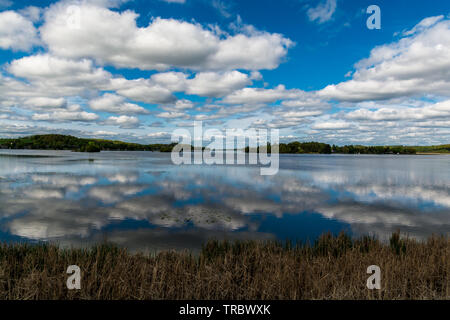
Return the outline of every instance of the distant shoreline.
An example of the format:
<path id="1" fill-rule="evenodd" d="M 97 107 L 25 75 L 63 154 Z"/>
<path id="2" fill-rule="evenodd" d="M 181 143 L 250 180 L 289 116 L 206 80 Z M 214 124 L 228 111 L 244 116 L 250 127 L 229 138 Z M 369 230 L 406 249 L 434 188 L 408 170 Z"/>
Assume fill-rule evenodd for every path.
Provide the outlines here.
<path id="1" fill-rule="evenodd" d="M 360 153 L 362 154 L 354 153 L 278 153 L 281 155 L 331 155 L 329 156 L 336 155 L 351 155 L 356 156 L 360 155 L 371 156 L 369 155 L 380 156 L 382 155 L 387 156 L 412 156 L 417 155 L 415 156 L 434 155 L 450 155 L 450 153 L 431 153 L 418 152 L 414 154 L 395 154 L 391 153 L 377 154 L 368 154 Z M 88 153 L 88 154 L 104 152 L 112 152 L 116 153 L 123 152 L 150 152 L 165 153 L 169 153 L 169 152 L 157 150 L 103 150 L 96 152 L 82 152 L 74 150 L 66 149 L 21 149 L 15 148 L 17 149 L 0 148 L 0 151 L 5 150 L 12 151 L 16 150 L 17 151 L 50 151 L 59 152 L 63 151 L 79 153 Z M 236 151 L 238 150 L 219 150 L 215 152 L 229 152 Z M 9 154 L 1 153 L 0 152 L 0 156 L 9 156 Z M 249 153 L 256 153 L 254 150 Z M 43 157 L 51 157 L 49 156 L 40 156 Z M 245 152 L 244 150 L 240 150 L 241 152 Z"/>
<path id="2" fill-rule="evenodd" d="M 450 153 L 437 153 L 427 152 L 429 153 L 423 152 L 417 152 L 416 155 L 450 155 Z"/>
<path id="3" fill-rule="evenodd" d="M 141 144 L 110 140 L 77 138 L 77 137 L 67 135 L 49 134 L 47 135 L 38 135 L 12 139 L 0 139 L 0 149 L 44 150 L 66 150 L 91 153 L 103 151 L 150 151 L 171 152 L 177 143 L 165 144 Z M 394 155 L 407 154 L 427 155 L 442 154 L 450 154 L 450 144 L 446 145 L 430 146 L 374 146 L 350 145 L 340 146 L 317 142 L 301 142 L 296 141 L 288 143 L 279 143 L 277 146 L 280 154 L 390 154 Z M 243 149 L 246 153 L 259 151 L 271 153 L 271 149 L 276 147 L 269 144 L 265 146 L 254 148 L 247 147 Z M 188 149 L 195 150 L 193 146 L 185 145 Z"/>

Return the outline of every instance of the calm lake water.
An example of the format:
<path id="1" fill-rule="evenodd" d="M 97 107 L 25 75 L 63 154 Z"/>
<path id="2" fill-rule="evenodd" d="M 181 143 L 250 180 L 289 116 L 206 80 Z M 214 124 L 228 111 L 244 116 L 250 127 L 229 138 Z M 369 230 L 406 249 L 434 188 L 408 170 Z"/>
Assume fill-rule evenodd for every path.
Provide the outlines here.
<path id="1" fill-rule="evenodd" d="M 168 154 L 145 152 L 104 152 L 97 154 L 84 154 L 65 151 L 19 151 L 0 150 L 0 241 L 50 241 L 72 246 L 86 246 L 106 239 L 132 250 L 197 249 L 209 238 L 224 239 L 271 239 L 312 240 L 322 233 L 346 231 L 354 236 L 369 234 L 384 239 L 398 229 L 414 238 L 423 238 L 432 234 L 450 234 L 450 156 L 290 155 L 280 155 L 280 172 L 274 176 L 261 176 L 257 166 L 174 166 Z"/>

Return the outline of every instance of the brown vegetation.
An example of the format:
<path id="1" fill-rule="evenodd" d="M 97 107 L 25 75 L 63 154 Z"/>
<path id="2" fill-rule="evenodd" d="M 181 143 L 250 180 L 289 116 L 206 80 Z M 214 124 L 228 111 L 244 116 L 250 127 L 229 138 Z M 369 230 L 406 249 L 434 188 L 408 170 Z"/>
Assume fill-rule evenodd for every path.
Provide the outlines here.
<path id="1" fill-rule="evenodd" d="M 337 237 L 325 234 L 312 245 L 298 245 L 294 246 L 273 242 L 227 242 L 209 241 L 198 256 L 185 252 L 164 252 L 153 255 L 133 254 L 111 245 L 101 245 L 88 249 L 61 249 L 53 245 L 31 245 L 21 244 L 0 246 L 0 299 L 7 299 L 450 299 L 450 239 L 442 237 L 432 237 L 424 242 L 402 239 L 395 233 L 388 244 L 367 237 L 352 241 L 345 233 Z M 75 264 L 82 269 L 81 290 L 68 290 L 65 284 L 68 276 L 65 272 L 68 266 Z M 381 266 L 381 290 L 368 290 L 366 286 L 368 265 Z"/>

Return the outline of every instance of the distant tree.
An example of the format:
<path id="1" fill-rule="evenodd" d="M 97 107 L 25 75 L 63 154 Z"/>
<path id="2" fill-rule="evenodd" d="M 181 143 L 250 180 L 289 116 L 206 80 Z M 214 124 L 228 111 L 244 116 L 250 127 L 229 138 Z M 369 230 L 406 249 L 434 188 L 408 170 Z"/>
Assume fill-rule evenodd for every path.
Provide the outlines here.
<path id="1" fill-rule="evenodd" d="M 100 152 L 101 150 L 101 148 L 95 143 L 91 141 L 85 146 L 84 151 L 85 152 L 93 153 L 96 152 Z"/>

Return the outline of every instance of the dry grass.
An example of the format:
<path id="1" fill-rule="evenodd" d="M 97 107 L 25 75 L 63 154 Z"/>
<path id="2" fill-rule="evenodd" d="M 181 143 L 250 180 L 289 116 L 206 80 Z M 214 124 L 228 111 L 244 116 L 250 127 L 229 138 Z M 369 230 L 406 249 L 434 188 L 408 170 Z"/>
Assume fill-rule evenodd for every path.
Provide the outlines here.
<path id="1" fill-rule="evenodd" d="M 0 299 L 246 299 L 450 299 L 450 239 L 442 237 L 431 237 L 425 243 L 401 238 L 395 233 L 387 245 L 370 238 L 363 238 L 353 241 L 343 233 L 337 237 L 324 235 L 312 245 L 287 246 L 274 242 L 208 242 L 198 257 L 185 252 L 166 252 L 151 256 L 129 253 L 125 250 L 109 245 L 102 245 L 89 249 L 70 249 L 64 250 L 52 245 L 1 245 L 0 250 Z M 66 286 L 67 275 L 64 271 L 72 264 L 78 265 L 82 271 L 81 290 L 68 290 Z M 365 287 L 368 276 L 365 269 L 372 264 L 380 266 L 382 271 L 381 290 L 369 290 Z"/>

